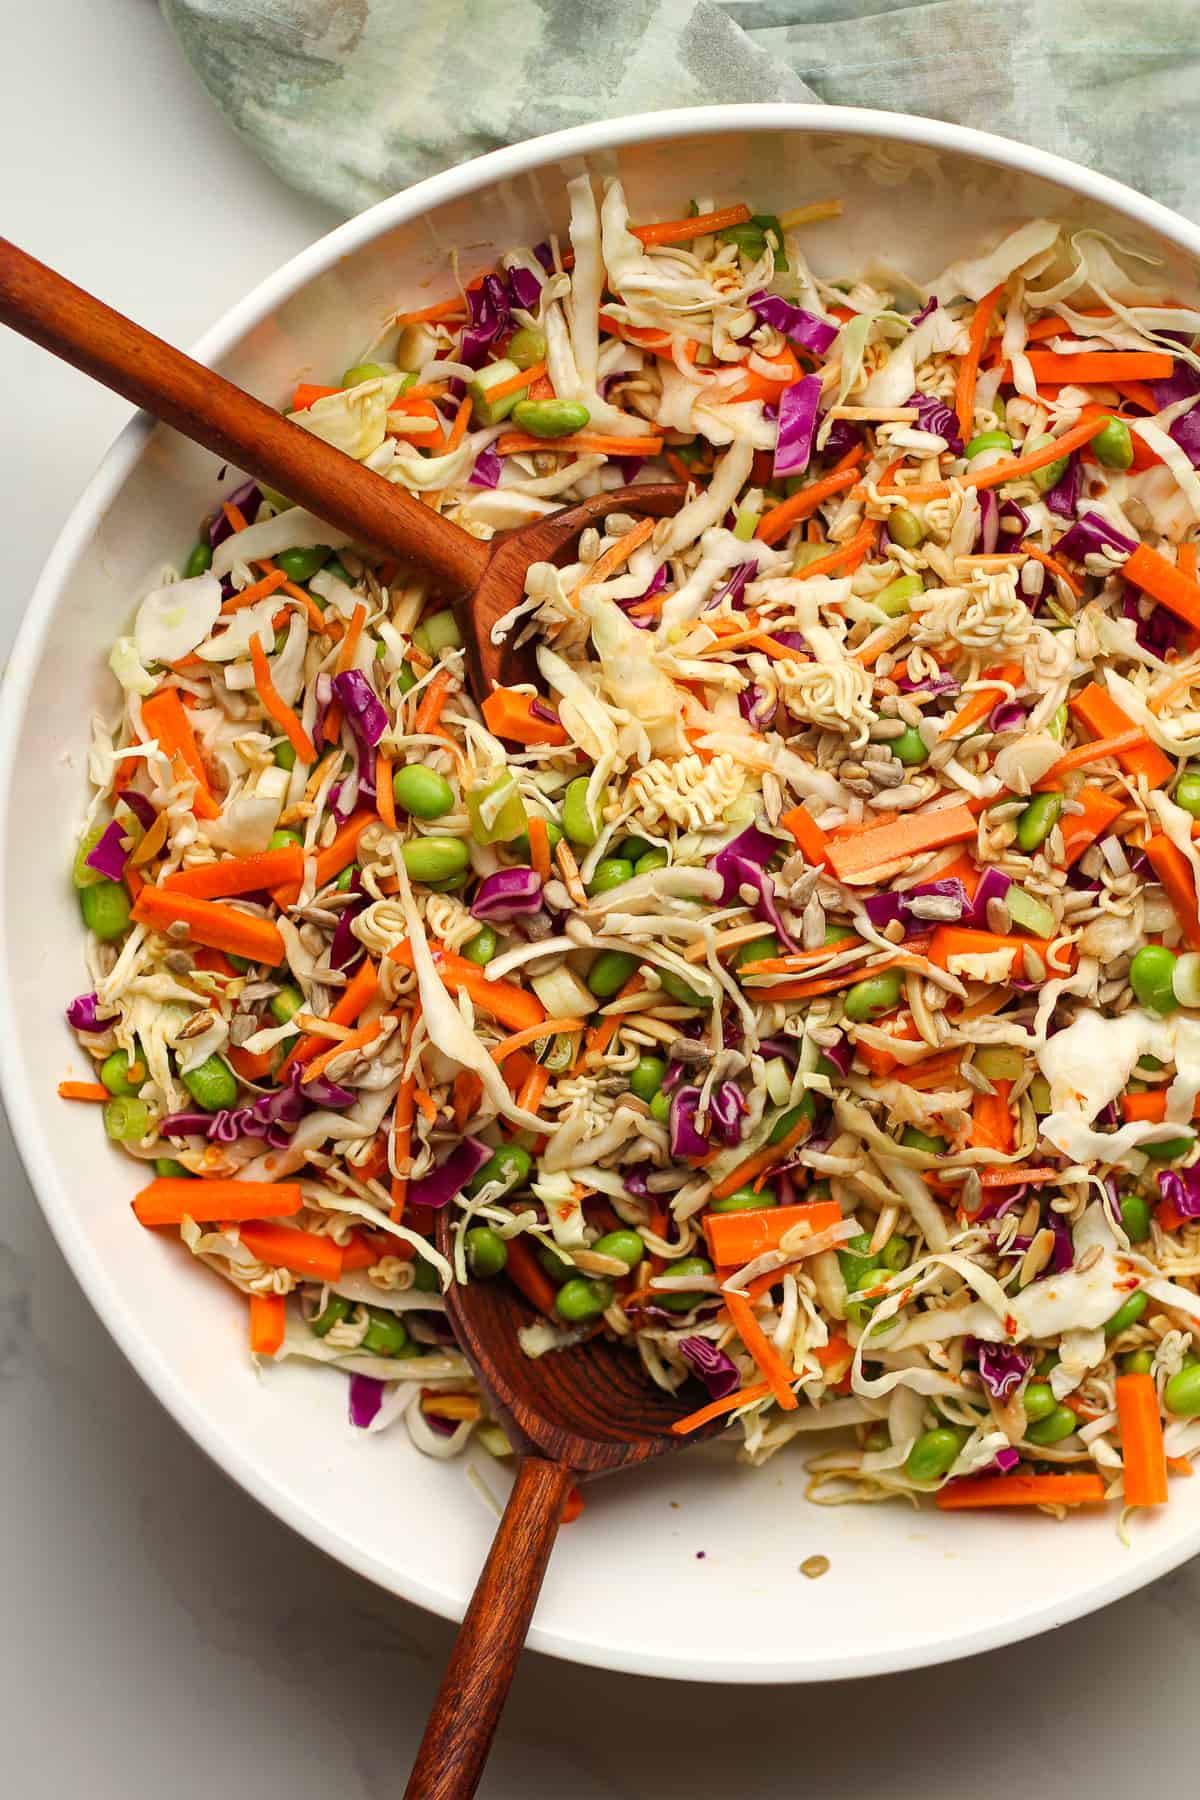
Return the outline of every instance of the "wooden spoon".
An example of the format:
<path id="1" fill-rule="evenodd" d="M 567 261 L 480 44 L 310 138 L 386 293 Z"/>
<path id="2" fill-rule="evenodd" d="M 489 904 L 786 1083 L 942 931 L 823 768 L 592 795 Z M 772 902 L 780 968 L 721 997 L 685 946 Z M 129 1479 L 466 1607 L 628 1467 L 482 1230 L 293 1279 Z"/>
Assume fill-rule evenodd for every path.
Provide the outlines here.
<path id="1" fill-rule="evenodd" d="M 703 1402 L 691 1384 L 682 1398 L 649 1384 L 635 1353 L 600 1336 L 532 1360 L 523 1352 L 516 1333 L 540 1317 L 503 1279 L 452 1287 L 445 1299 L 458 1341 L 520 1457 L 515 1484 L 455 1643 L 405 1793 L 405 1800 L 468 1800 L 476 1791 L 533 1613 L 569 1491 L 575 1481 L 632 1468 L 718 1433 L 728 1424 L 725 1416 L 683 1437 L 672 1432 L 671 1424 Z M 437 1244 L 444 1254 L 451 1254 L 453 1222 L 448 1208 L 437 1216 Z"/>
<path id="2" fill-rule="evenodd" d="M 491 641 L 492 624 L 522 599 L 527 565 L 562 556 L 585 526 L 615 510 L 665 517 L 680 508 L 686 491 L 675 484 L 643 485 L 608 492 L 485 543 L 80 289 L 6 240 L 0 238 L 0 320 L 220 456 L 373 548 L 426 568 L 447 591 L 459 619 L 473 692 L 482 701 L 496 684 L 532 678 L 532 657 Z M 637 1466 L 722 1428 L 725 1419 L 685 1439 L 671 1433 L 671 1423 L 692 1408 L 647 1382 L 634 1355 L 601 1338 L 533 1361 L 521 1352 L 516 1331 L 536 1317 L 504 1283 L 476 1282 L 450 1293 L 447 1306 L 461 1344 L 520 1455 L 516 1484 L 459 1635 L 407 1789 L 409 1800 L 466 1800 L 476 1789 L 537 1598 L 568 1490 L 576 1479 Z M 450 1221 L 442 1215 L 438 1243 L 448 1248 Z"/>
<path id="3" fill-rule="evenodd" d="M 0 237 L 0 320 L 218 455 L 378 551 L 429 570 L 451 600 L 464 642 L 472 690 L 481 702 L 496 685 L 537 679 L 532 651 L 491 643 L 491 626 L 523 598 L 525 572 L 530 563 L 561 557 L 585 527 L 609 512 L 632 511 L 658 517 L 677 511 L 686 491 L 678 484 L 651 484 L 614 490 L 484 542 L 436 514 L 431 508 L 117 312 Z"/>

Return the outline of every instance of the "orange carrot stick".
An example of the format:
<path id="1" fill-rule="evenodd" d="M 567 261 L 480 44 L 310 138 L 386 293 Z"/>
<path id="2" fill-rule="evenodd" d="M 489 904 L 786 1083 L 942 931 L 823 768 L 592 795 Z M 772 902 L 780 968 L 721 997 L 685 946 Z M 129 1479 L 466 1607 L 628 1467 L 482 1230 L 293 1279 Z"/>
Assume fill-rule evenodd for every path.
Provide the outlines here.
<path id="1" fill-rule="evenodd" d="M 1009 1475 L 968 1477 L 956 1480 L 936 1492 L 935 1502 L 940 1510 L 948 1511 L 1003 1507 L 1099 1504 L 1105 1501 L 1104 1483 L 1099 1475 L 1088 1473 L 1069 1473 L 1058 1475 L 1014 1474 Z"/>
<path id="2" fill-rule="evenodd" d="M 824 832 L 804 806 L 798 806 L 780 817 L 779 824 L 790 833 L 810 865 L 829 867 L 828 841 Z"/>
<path id="3" fill-rule="evenodd" d="M 342 1273 L 343 1251 L 330 1237 L 269 1223 L 244 1223 L 239 1226 L 240 1240 L 259 1261 L 325 1282 L 337 1281 Z"/>
<path id="4" fill-rule="evenodd" d="M 396 1098 L 393 1119 L 393 1160 L 396 1166 L 402 1166 L 410 1156 L 413 1124 L 415 1120 L 415 1074 L 410 1073 L 402 1079 Z M 402 1221 L 406 1203 L 408 1187 L 408 1175 L 397 1175 L 391 1182 L 391 1217 L 394 1224 Z"/>
<path id="5" fill-rule="evenodd" d="M 183 893 L 209 900 L 233 897 L 270 888 L 283 881 L 300 879 L 303 871 L 303 850 L 298 844 L 239 857 L 231 857 L 171 874 L 160 884 L 165 891 Z"/>
<path id="6" fill-rule="evenodd" d="M 1052 462 L 1091 441 L 1105 426 L 1105 417 L 1083 420 L 1074 427 L 1052 439 L 1050 443 L 1013 459 L 997 463 L 979 471 L 955 476 L 954 480 L 964 487 L 991 488 L 1019 478 Z M 950 482 L 941 481 L 904 488 L 905 499 L 922 501 L 946 496 L 950 491 Z"/>
<path id="7" fill-rule="evenodd" d="M 195 789 L 192 810 L 198 818 L 211 819 L 218 817 L 220 810 L 213 796 L 197 743 L 177 689 L 167 687 L 142 702 L 142 720 L 146 733 L 157 740 L 164 753 L 172 760 L 178 778 L 188 773 L 194 779 Z"/>
<path id="8" fill-rule="evenodd" d="M 1167 1473 L 1162 1424 L 1157 1389 L 1153 1376 L 1148 1373 L 1118 1375 L 1115 1384 L 1125 1475 L 1125 1499 L 1129 1506 L 1148 1506 L 1166 1504 L 1168 1497 Z"/>
<path id="9" fill-rule="evenodd" d="M 839 1204 L 830 1200 L 735 1213 L 706 1213 L 702 1221 L 712 1261 L 727 1268 L 737 1268 L 768 1250 L 777 1248 L 784 1234 L 798 1225 L 807 1224 L 812 1235 L 828 1230 L 839 1223 L 842 1216 Z"/>
<path id="10" fill-rule="evenodd" d="M 1133 726 L 1133 722 L 1106 690 L 1093 682 L 1068 702 L 1070 712 L 1083 722 L 1089 732 L 1098 739 L 1110 738 Z M 1145 775 L 1149 787 L 1161 787 L 1175 772 L 1175 763 L 1154 744 L 1147 742 L 1144 746 L 1132 748 L 1118 754 L 1118 760 L 1128 773 Z"/>
<path id="11" fill-rule="evenodd" d="M 178 1225 L 187 1216 L 197 1223 L 238 1222 L 290 1216 L 300 1211 L 303 1202 L 298 1182 L 258 1182 L 229 1179 L 191 1179 L 170 1177 L 156 1179 L 138 1193 L 132 1204 L 135 1215 L 144 1226 Z"/>
<path id="12" fill-rule="evenodd" d="M 966 806 L 954 805 L 933 811 L 908 815 L 891 823 L 847 836 L 834 836 L 829 841 L 829 855 L 835 874 L 842 880 L 913 857 L 926 851 L 975 837 L 977 830 L 975 818 Z"/>
<path id="13" fill-rule="evenodd" d="M 764 1381 L 742 1389 L 711 1402 L 694 1412 L 674 1422 L 670 1428 L 675 1435 L 687 1435 L 726 1413 L 765 1399 L 771 1391 L 769 1384 Z"/>
<path id="14" fill-rule="evenodd" d="M 806 579 L 840 570 L 850 573 L 862 563 L 877 541 L 878 525 L 876 521 L 867 519 L 853 538 L 842 544 L 833 547 L 827 555 L 803 565 L 796 573 L 799 578 Z"/>
<path id="15" fill-rule="evenodd" d="M 969 334 L 969 349 L 960 364 L 956 387 L 955 409 L 964 441 L 973 437 L 974 399 L 979 364 L 999 298 L 1005 283 L 1000 283 L 978 301 Z"/>
<path id="16" fill-rule="evenodd" d="M 439 668 L 424 691 L 418 704 L 413 723 L 414 733 L 427 733 L 436 729 L 447 697 L 451 676 L 445 668 Z"/>
<path id="17" fill-rule="evenodd" d="M 1115 798 L 1096 788 L 1084 787 L 1074 796 L 1075 802 L 1083 807 L 1083 812 L 1078 814 L 1065 814 L 1059 822 L 1064 844 L 1066 867 L 1072 866 L 1092 843 L 1103 834 L 1124 809 L 1125 800 Z"/>
<path id="18" fill-rule="evenodd" d="M 632 234 L 646 247 L 680 243 L 750 221 L 751 213 L 747 206 L 740 203 L 726 208 L 695 216 L 629 228 Z"/>
<path id="19" fill-rule="evenodd" d="M 549 1318 L 560 1318 L 555 1309 L 556 1289 L 537 1261 L 535 1253 L 520 1235 L 507 1240 L 508 1256 L 506 1266 L 506 1273 L 518 1289 L 535 1308 Z"/>
<path id="20" fill-rule="evenodd" d="M 941 734 L 942 738 L 953 736 L 982 721 L 1003 696 L 1003 689 L 981 688 L 971 693 L 961 707 L 946 723 Z M 982 680 L 994 679 L 1015 686 L 1023 680 L 1024 673 L 1023 666 L 1017 663 L 1007 663 L 988 670 L 983 674 Z"/>
<path id="21" fill-rule="evenodd" d="M 810 1128 L 808 1119 L 800 1119 L 777 1145 L 767 1144 L 752 1154 L 727 1175 L 713 1185 L 710 1198 L 723 1199 L 739 1188 L 750 1184 L 786 1158 L 790 1151 L 807 1136 Z"/>
<path id="22" fill-rule="evenodd" d="M 368 1046 L 380 1035 L 382 1027 L 380 1021 L 376 1020 L 369 1024 L 358 1028 L 347 1037 L 334 1043 L 328 1048 L 308 1061 L 301 1079 L 304 1084 L 316 1080 L 333 1061 L 344 1054 L 362 1049 Z"/>
<path id="23" fill-rule="evenodd" d="M 277 927 L 270 920 L 244 913 L 223 903 L 197 898 L 177 890 L 146 884 L 134 904 L 131 914 L 136 921 L 164 933 L 175 923 L 183 923 L 192 941 L 275 968 L 285 960 L 285 946 Z"/>
<path id="24" fill-rule="evenodd" d="M 58 1084 L 57 1090 L 59 1097 L 70 1100 L 97 1103 L 105 1103 L 113 1097 L 109 1089 L 98 1083 L 70 1080 L 64 1080 Z"/>
<path id="25" fill-rule="evenodd" d="M 755 531 L 755 538 L 771 546 L 786 537 L 795 524 L 809 517 L 825 500 L 854 486 L 857 479 L 856 466 L 865 454 L 865 446 L 859 444 L 854 465 L 830 473 L 809 484 L 764 514 Z M 806 576 L 811 572 L 807 565 L 802 573 Z"/>
<path id="26" fill-rule="evenodd" d="M 431 944 L 430 949 L 435 967 L 445 986 L 452 994 L 467 993 L 473 1003 L 514 1032 L 543 1025 L 545 1010 L 534 994 L 506 980 L 489 980 L 484 969 L 436 944 Z M 410 970 L 414 967 L 411 944 L 406 938 L 387 953 L 388 957 Z"/>
<path id="27" fill-rule="evenodd" d="M 271 594 L 287 583 L 287 577 L 283 571 L 275 568 L 267 576 L 236 594 L 221 604 L 221 616 L 229 616 L 244 609 Z"/>
<path id="28" fill-rule="evenodd" d="M 543 361 L 537 363 L 502 382 L 493 386 L 488 389 L 488 405 L 513 393 L 518 392 L 547 374 L 547 364 Z"/>
<path id="29" fill-rule="evenodd" d="M 375 965 L 368 956 L 362 963 L 329 1014 L 330 1023 L 341 1026 L 353 1026 L 378 992 L 378 977 Z M 306 1064 L 328 1045 L 328 1040 L 318 1034 L 309 1034 L 301 1039 L 281 1064 L 276 1076 L 276 1081 L 283 1082 L 293 1066 Z"/>
<path id="30" fill-rule="evenodd" d="M 1015 1146 L 1015 1130 L 1009 1100 L 1013 1083 L 1009 1080 L 996 1079 L 993 1084 L 996 1090 L 994 1094 L 978 1094 L 973 1105 L 970 1141 L 973 1146 L 994 1149 L 1006 1154 L 1011 1153 Z"/>
<path id="31" fill-rule="evenodd" d="M 777 1403 L 782 1410 L 796 1410 L 798 1399 L 791 1384 L 797 1377 L 759 1326 L 751 1304 L 741 1295 L 725 1292 L 722 1297 L 726 1310 L 744 1345 L 766 1380 Z"/>
<path id="32" fill-rule="evenodd" d="M 1051 351 L 1036 350 L 1026 352 L 1037 384 L 1078 385 L 1083 386 L 1120 380 L 1153 380 L 1167 378 L 1172 373 L 1173 359 L 1168 353 L 1128 351 L 1078 352 L 1059 353 Z"/>
<path id="33" fill-rule="evenodd" d="M 840 990 L 896 967 L 919 967 L 914 960 L 916 939 L 905 952 L 867 966 L 857 964 L 834 972 L 827 976 L 777 984 L 761 993 L 773 1001 L 779 1000 L 794 1001 L 814 998 Z M 758 972 L 753 965 L 744 965 L 740 973 L 748 975 Z"/>
<path id="34" fill-rule="evenodd" d="M 1190 866 L 1184 855 L 1164 833 L 1155 833 L 1146 843 L 1145 852 L 1159 881 L 1164 888 L 1185 938 L 1192 949 L 1200 949 L 1200 920 L 1197 915 L 1197 896 Z"/>
<path id="35" fill-rule="evenodd" d="M 396 818 L 392 762 L 382 749 L 377 752 L 375 770 L 376 801 L 380 819 L 389 830 L 396 830 Z"/>
<path id="36" fill-rule="evenodd" d="M 949 963 L 956 956 L 988 954 L 1004 949 L 1011 951 L 1011 971 L 1014 977 L 1020 975 L 1023 952 L 1027 949 L 1031 950 L 1050 966 L 1050 941 L 1012 935 L 1008 936 L 958 926 L 940 925 L 934 931 L 927 950 L 928 962 L 949 972 Z M 1059 972 L 1074 966 L 1076 947 L 1072 945 L 1058 945 L 1056 966 Z"/>
<path id="37" fill-rule="evenodd" d="M 337 831 L 329 846 L 318 853 L 316 861 L 316 886 L 319 891 L 352 863 L 357 855 L 358 841 L 364 829 L 378 816 L 371 809 L 363 808 L 356 811 Z M 295 903 L 300 891 L 301 882 L 295 881 L 282 884 L 272 891 L 272 897 L 279 908 L 284 910 Z"/>
<path id="38" fill-rule="evenodd" d="M 1200 630 L 1200 585 L 1180 568 L 1146 545 L 1140 544 L 1123 565 L 1122 575 L 1194 628 Z"/>
<path id="39" fill-rule="evenodd" d="M 1136 725 L 1106 738 L 1098 738 L 1065 753 L 1035 786 L 1035 791 L 1044 791 L 1054 788 L 1061 777 L 1073 770 L 1113 757 L 1119 759 L 1127 752 L 1135 752 L 1146 747 L 1149 741 L 1144 730 Z"/>
<path id="40" fill-rule="evenodd" d="M 568 735 L 563 727 L 554 720 L 540 718 L 533 709 L 533 697 L 501 686 L 493 690 L 484 701 L 481 708 L 485 723 L 494 736 L 529 746 L 538 745 L 562 746 L 568 742 Z"/>
<path id="41" fill-rule="evenodd" d="M 504 1061 L 507 1057 L 544 1037 L 557 1034 L 569 1034 L 583 1029 L 583 1020 L 576 1017 L 543 1018 L 539 1023 L 524 1028 L 513 1033 L 489 1048 L 489 1056 L 498 1064 Z"/>
<path id="42" fill-rule="evenodd" d="M 656 519 L 648 518 L 638 522 L 587 568 L 575 590 L 576 596 L 583 587 L 602 582 L 624 565 L 636 549 L 652 535 L 657 523 Z"/>
<path id="43" fill-rule="evenodd" d="M 501 435 L 492 445 L 499 456 L 531 452 L 590 453 L 624 457 L 641 456 L 651 457 L 660 453 L 664 445 L 664 438 L 639 435 L 627 437 L 581 432 L 551 439 L 515 431 Z"/>
<path id="44" fill-rule="evenodd" d="M 284 701 L 274 686 L 266 656 L 259 639 L 256 634 L 250 642 L 250 655 L 257 693 L 265 711 L 286 735 L 299 760 L 310 765 L 317 761 L 317 752 L 295 712 Z"/>
<path id="45" fill-rule="evenodd" d="M 285 1332 L 286 1304 L 283 1295 L 271 1294 L 250 1294 L 249 1323 L 249 1346 L 253 1355 L 274 1356 L 282 1346 Z"/>
<path id="46" fill-rule="evenodd" d="M 545 883 L 551 879 L 552 870 L 551 866 L 547 820 L 540 814 L 529 814 L 527 828 L 530 846 L 531 865 L 541 881 Z"/>

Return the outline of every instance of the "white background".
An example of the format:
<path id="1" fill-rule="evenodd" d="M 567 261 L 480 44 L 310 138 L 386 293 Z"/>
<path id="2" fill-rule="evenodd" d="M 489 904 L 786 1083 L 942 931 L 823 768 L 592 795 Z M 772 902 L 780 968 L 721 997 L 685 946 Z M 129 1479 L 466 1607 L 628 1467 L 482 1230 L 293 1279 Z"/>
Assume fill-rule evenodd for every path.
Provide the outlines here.
<path id="1" fill-rule="evenodd" d="M 0 1125 L 0 1744 L 4 1790 L 34 1800 L 253 1795 L 259 1800 L 392 1800 L 399 1795 L 452 1630 L 340 1570 L 252 1504 L 179 1433 L 109 1343 L 51 1241 L 6 1133 Z M 1200 1749 L 1200 1564 L 1104 1614 L 975 1662 L 841 1687 L 749 1690 L 639 1681 L 527 1656 L 482 1791 L 489 1800 L 642 1800 L 885 1794 L 907 1800 L 960 1783 L 974 1800 L 1105 1796 L 1153 1784 L 1156 1793 L 1193 1792 Z M 5 0 L 0 149 L 4 194 L 0 230 L 166 337 L 186 346 L 261 277 L 336 221 L 324 208 L 285 189 L 232 137 L 189 73 L 152 0 Z M 26 598 L 69 508 L 128 411 L 123 404 L 9 335 L 0 332 L 0 516 L 3 522 L 0 641 L 7 652 Z M 406 1516 L 403 1494 L 379 1494 L 399 1533 L 417 1533 L 437 1557 L 438 1519 Z M 653 1597 L 630 1593 L 631 1614 Z"/>

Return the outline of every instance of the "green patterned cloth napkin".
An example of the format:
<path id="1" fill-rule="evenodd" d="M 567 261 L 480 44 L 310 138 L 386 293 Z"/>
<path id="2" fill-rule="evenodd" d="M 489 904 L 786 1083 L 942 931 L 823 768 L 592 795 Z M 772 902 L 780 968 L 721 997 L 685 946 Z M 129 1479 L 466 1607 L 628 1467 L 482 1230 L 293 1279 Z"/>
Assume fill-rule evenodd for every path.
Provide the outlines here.
<path id="1" fill-rule="evenodd" d="M 200 79 L 236 129 L 284 180 L 352 213 L 429 174 L 501 145 L 597 118 L 689 105 L 741 101 L 814 100 L 932 116 L 994 131 L 1061 153 L 1121 179 L 1194 217 L 1200 217 L 1200 140 L 1193 111 L 1200 57 L 1198 0 L 808 0 L 162 0 L 163 9 Z"/>

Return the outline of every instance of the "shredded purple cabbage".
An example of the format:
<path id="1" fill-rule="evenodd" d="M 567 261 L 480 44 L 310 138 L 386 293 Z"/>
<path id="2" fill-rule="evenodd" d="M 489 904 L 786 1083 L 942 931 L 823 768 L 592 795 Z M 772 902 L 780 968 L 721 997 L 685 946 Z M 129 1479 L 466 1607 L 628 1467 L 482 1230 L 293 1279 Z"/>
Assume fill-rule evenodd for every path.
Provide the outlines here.
<path id="1" fill-rule="evenodd" d="M 986 1389 L 993 1398 L 1003 1401 L 1011 1397 L 1027 1377 L 1032 1365 L 1031 1358 L 1015 1347 L 987 1342 L 972 1337 L 967 1340 L 967 1352 L 977 1355 L 980 1376 Z"/>
<path id="2" fill-rule="evenodd" d="M 542 283 L 539 277 L 525 267 L 516 266 L 508 269 L 508 286 L 513 304 L 527 311 L 536 311 L 539 305 Z"/>
<path id="3" fill-rule="evenodd" d="M 1200 467 L 1200 406 L 1196 406 L 1178 418 L 1170 428 L 1169 435 L 1186 454 L 1193 467 Z"/>
<path id="4" fill-rule="evenodd" d="M 1023 727 L 1027 718 L 1026 710 L 1018 701 L 1005 700 L 998 703 L 992 710 L 987 719 L 987 726 L 990 731 L 998 733 L 1017 730 Z"/>
<path id="5" fill-rule="evenodd" d="M 840 326 L 788 302 L 781 297 L 760 291 L 749 297 L 748 304 L 758 319 L 817 356 L 824 356 L 838 336 Z"/>
<path id="6" fill-rule="evenodd" d="M 438 1211 L 458 1197 L 464 1187 L 491 1158 L 492 1151 L 476 1139 L 466 1136 L 440 1164 L 424 1176 L 409 1184 L 408 1197 L 411 1204 L 426 1206 Z"/>
<path id="7" fill-rule="evenodd" d="M 757 573 L 758 566 L 756 561 L 752 560 L 736 565 L 727 580 L 707 604 L 705 610 L 713 609 L 727 599 L 733 607 L 740 609 L 745 608 L 743 596 L 746 585 Z"/>
<path id="8" fill-rule="evenodd" d="M 934 880 L 907 891 L 885 891 L 869 896 L 863 904 L 868 917 L 877 930 L 883 930 L 890 924 L 898 922 L 904 925 L 906 935 L 929 928 L 928 922 L 913 914 L 913 903 L 916 899 L 932 897 L 955 900 L 960 903 L 964 920 L 970 914 L 971 906 L 965 887 L 956 877 L 948 880 Z"/>
<path id="9" fill-rule="evenodd" d="M 924 305 L 910 320 L 910 325 L 914 328 L 925 320 L 940 305 L 937 297 L 931 297 Z"/>
<path id="10" fill-rule="evenodd" d="M 1185 1170 L 1167 1170 L 1158 1172 L 1157 1181 L 1162 1198 L 1174 1206 L 1179 1214 L 1188 1219 L 1200 1218 L 1200 1168 L 1192 1168 Z"/>
<path id="11" fill-rule="evenodd" d="M 700 1133 L 695 1124 L 701 1090 L 693 1084 L 677 1088 L 672 1097 L 669 1114 L 669 1139 L 671 1156 L 677 1158 L 699 1157 L 706 1154 L 709 1147 L 707 1138 Z"/>
<path id="12" fill-rule="evenodd" d="M 236 508 L 245 516 L 248 524 L 253 524 L 264 494 L 252 478 L 239 486 L 228 498 L 226 504 Z M 210 547 L 214 549 L 233 534 L 233 527 L 221 506 L 209 523 L 208 534 Z"/>
<path id="13" fill-rule="evenodd" d="M 768 730 L 775 718 L 778 710 L 778 700 L 765 695 L 756 683 L 752 683 L 738 694 L 738 703 L 741 716 L 749 722 L 754 730 L 761 732 Z"/>
<path id="14" fill-rule="evenodd" d="M 470 910 L 476 918 L 486 921 L 505 921 L 520 916 L 529 916 L 539 911 L 542 903 L 542 882 L 536 872 L 529 866 L 513 866 L 496 871 L 482 880 L 472 901 Z"/>
<path id="15" fill-rule="evenodd" d="M 1137 549 L 1137 542 L 1127 537 L 1094 512 L 1087 512 L 1078 519 L 1056 544 L 1056 554 L 1081 562 L 1087 555 L 1109 549 L 1130 554 Z"/>
<path id="16" fill-rule="evenodd" d="M 1171 376 L 1151 381 L 1147 383 L 1155 399 L 1156 409 L 1160 411 L 1200 392 L 1200 374 L 1189 364 L 1181 359 L 1175 359 Z"/>
<path id="17" fill-rule="evenodd" d="M 494 489 L 499 486 L 503 464 L 490 443 L 478 454 L 467 484 L 489 489 Z"/>
<path id="18" fill-rule="evenodd" d="M 367 1429 L 376 1417 L 381 1407 L 385 1389 L 385 1383 L 378 1378 L 353 1372 L 349 1379 L 349 1416 L 351 1424 L 358 1429 Z"/>
<path id="19" fill-rule="evenodd" d="M 1071 452 L 1068 458 L 1067 466 L 1059 480 L 1044 494 L 1045 502 L 1048 508 L 1059 517 L 1074 519 L 1083 484 L 1083 464 L 1078 452 Z"/>
<path id="20" fill-rule="evenodd" d="M 117 821 L 113 820 L 105 828 L 101 836 L 84 859 L 86 867 L 106 878 L 117 882 L 122 881 L 130 852 L 125 846 L 125 831 Z"/>
<path id="21" fill-rule="evenodd" d="M 821 387 L 821 377 L 810 375 L 784 389 L 779 404 L 778 432 L 773 465 L 773 476 L 780 477 L 801 473 L 806 469 L 811 458 Z"/>
<path id="22" fill-rule="evenodd" d="M 934 695 L 957 696 L 960 691 L 960 683 L 953 675 L 943 673 L 914 681 L 906 673 L 895 678 L 898 691 L 905 693 L 926 693 Z"/>
<path id="23" fill-rule="evenodd" d="M 915 391 L 904 404 L 909 407 L 916 407 L 918 414 L 917 425 L 919 429 L 943 438 L 951 452 L 957 455 L 963 455 L 964 445 L 956 415 L 945 402 L 935 396 Z"/>
<path id="24" fill-rule="evenodd" d="M 131 788 L 124 790 L 121 794 L 119 803 L 126 805 L 144 829 L 148 830 L 156 821 L 158 815 L 153 803 L 147 796 Z"/>
<path id="25" fill-rule="evenodd" d="M 98 1016 L 98 996 L 94 992 L 77 996 L 66 1007 L 66 1018 L 69 1025 L 77 1031 L 98 1032 L 104 1028 Z"/>
<path id="26" fill-rule="evenodd" d="M 1151 601 L 1148 615 L 1142 616 L 1140 592 L 1126 582 L 1123 593 L 1122 616 L 1134 620 L 1136 640 L 1141 647 L 1165 661 L 1169 653 L 1177 648 L 1179 635 L 1179 623 L 1165 607 Z"/>
<path id="27" fill-rule="evenodd" d="M 388 724 L 388 714 L 375 694 L 367 678 L 360 670 L 352 669 L 332 677 L 333 690 L 344 709 L 346 716 L 359 741 L 372 749 L 378 744 Z"/>
<path id="28" fill-rule="evenodd" d="M 711 1399 L 719 1400 L 736 1391 L 740 1382 L 739 1371 L 730 1357 L 709 1340 L 698 1336 L 693 1336 L 679 1341 L 677 1348 L 694 1373 L 706 1388 Z"/>

